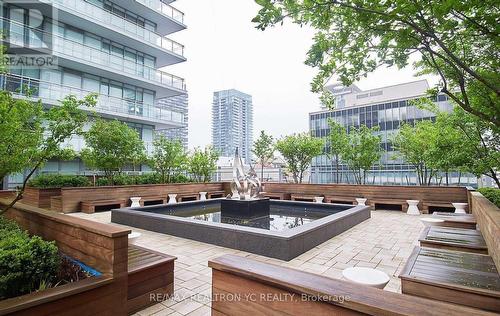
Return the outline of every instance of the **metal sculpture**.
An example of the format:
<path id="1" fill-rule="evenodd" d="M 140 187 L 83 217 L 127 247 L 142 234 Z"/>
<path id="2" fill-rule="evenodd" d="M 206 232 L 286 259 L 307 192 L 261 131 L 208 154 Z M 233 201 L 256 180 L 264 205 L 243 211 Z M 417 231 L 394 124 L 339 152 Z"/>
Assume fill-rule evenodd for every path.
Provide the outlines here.
<path id="1" fill-rule="evenodd" d="M 261 183 L 255 171 L 251 165 L 248 175 L 244 173 L 243 164 L 241 158 L 239 154 L 238 148 L 236 148 L 234 157 L 233 168 L 233 180 L 231 184 L 232 199 L 248 200 L 253 199 L 259 198 L 262 187 Z"/>

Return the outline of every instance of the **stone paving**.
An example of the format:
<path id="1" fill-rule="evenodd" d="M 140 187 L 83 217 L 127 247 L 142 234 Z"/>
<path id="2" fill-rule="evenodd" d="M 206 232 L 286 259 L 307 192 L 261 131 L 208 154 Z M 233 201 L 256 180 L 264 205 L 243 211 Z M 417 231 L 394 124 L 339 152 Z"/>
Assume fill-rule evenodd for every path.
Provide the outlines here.
<path id="1" fill-rule="evenodd" d="M 207 267 L 208 260 L 224 254 L 234 254 L 293 268 L 334 278 L 342 278 L 341 272 L 345 268 L 355 266 L 376 268 L 386 272 L 392 278 L 384 290 L 396 292 L 401 292 L 401 283 L 397 277 L 402 269 L 414 246 L 418 244 L 418 237 L 423 227 L 418 216 L 411 216 L 398 211 L 371 211 L 371 218 L 343 233 L 329 240 L 288 262 L 204 243 L 134 228 L 131 229 L 143 233 L 137 242 L 138 245 L 178 257 L 175 263 L 175 294 L 173 298 L 154 305 L 137 313 L 136 315 L 188 315 L 192 316 L 205 315 L 210 315 L 211 275 L 211 269 Z M 91 214 L 77 213 L 71 215 L 110 224 L 110 211 Z"/>

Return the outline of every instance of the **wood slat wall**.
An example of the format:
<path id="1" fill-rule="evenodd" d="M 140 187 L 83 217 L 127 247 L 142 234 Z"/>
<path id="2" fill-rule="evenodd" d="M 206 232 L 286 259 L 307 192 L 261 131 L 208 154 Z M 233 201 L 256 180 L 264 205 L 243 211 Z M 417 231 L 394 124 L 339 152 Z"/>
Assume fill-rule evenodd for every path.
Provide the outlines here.
<path id="1" fill-rule="evenodd" d="M 293 194 L 324 196 L 331 196 L 361 198 L 367 198 L 369 203 L 373 200 L 401 200 L 403 201 L 412 199 L 421 201 L 420 205 L 427 207 L 426 203 L 434 202 L 435 203 L 449 203 L 455 202 L 468 203 L 467 187 L 411 186 L 387 186 L 365 185 L 331 184 L 302 184 L 280 183 L 264 183 L 264 191 L 269 192 L 285 192 Z"/>
<path id="2" fill-rule="evenodd" d="M 60 211 L 66 213 L 79 211 L 81 202 L 86 200 L 113 199 L 128 199 L 134 196 L 166 196 L 169 194 L 181 194 L 205 192 L 218 191 L 225 191 L 226 184 L 219 182 L 213 183 L 196 183 L 176 184 L 154 185 L 134 185 L 128 186 L 96 187 L 70 188 L 62 188 L 60 194 L 62 198 Z"/>
<path id="3" fill-rule="evenodd" d="M 14 220 L 31 234 L 40 236 L 45 240 L 54 240 L 62 252 L 88 265 L 103 273 L 103 277 L 86 279 L 82 281 L 51 289 L 33 294 L 10 300 L 5 300 L 0 303 L 0 315 L 7 310 L 16 310 L 15 315 L 88 315 L 101 314 L 126 315 L 127 287 L 128 237 L 130 230 L 111 225 L 103 224 L 53 212 L 20 203 L 18 203 L 4 215 Z M 0 204 L 6 205 L 10 200 L 0 199 Z"/>
<path id="4" fill-rule="evenodd" d="M 476 309 L 407 295 L 400 294 L 360 285 L 288 268 L 233 255 L 225 255 L 209 261 L 209 265 L 212 269 L 212 315 L 344 315 L 384 315 L 389 316 L 414 315 L 418 316 L 427 315 L 493 315 L 495 314 Z M 304 295 L 310 299 L 303 299 Z"/>
<path id="5" fill-rule="evenodd" d="M 51 205 L 51 197 L 60 195 L 61 188 L 51 188 L 43 189 L 27 187 L 23 195 L 23 203 L 41 208 L 49 209 Z"/>
<path id="6" fill-rule="evenodd" d="M 480 192 L 470 192 L 471 207 L 472 211 L 476 218 L 478 226 L 488 247 L 488 251 L 493 260 L 498 271 L 500 271 L 500 209 L 486 198 Z"/>

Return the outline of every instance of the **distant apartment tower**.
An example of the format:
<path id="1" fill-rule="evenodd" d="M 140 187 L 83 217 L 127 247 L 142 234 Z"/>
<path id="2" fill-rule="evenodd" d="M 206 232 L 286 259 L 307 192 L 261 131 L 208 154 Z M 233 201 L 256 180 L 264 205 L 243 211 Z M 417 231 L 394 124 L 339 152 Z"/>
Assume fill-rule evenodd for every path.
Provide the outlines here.
<path id="1" fill-rule="evenodd" d="M 212 112 L 212 143 L 215 149 L 224 157 L 233 157 L 236 148 L 239 148 L 239 153 L 246 164 L 251 163 L 251 149 L 253 142 L 253 112 L 252 97 L 249 95 L 234 89 L 232 89 L 214 92 Z"/>
<path id="2" fill-rule="evenodd" d="M 173 127 L 162 129 L 157 130 L 156 133 L 163 134 L 168 138 L 172 140 L 179 140 L 187 151 L 188 145 L 188 95 L 186 94 L 172 97 L 158 100 L 158 106 L 161 108 L 169 109 L 173 111 L 177 117 L 176 119 L 183 120 L 184 126 L 180 127 Z"/>
<path id="3" fill-rule="evenodd" d="M 81 98 L 91 93 L 99 94 L 95 109 L 84 109 L 90 112 L 94 111 L 105 119 L 116 119 L 127 124 L 138 132 L 150 152 L 154 135 L 157 130 L 172 130 L 186 127 L 187 113 L 183 102 L 173 106 L 169 101 L 160 105 L 158 100 L 187 94 L 184 79 L 158 69 L 185 61 L 184 46 L 168 38 L 170 34 L 186 29 L 184 14 L 171 5 L 171 0 L 126 1 L 122 0 L 32 0 L 27 1 L 0 1 L 3 40 L 9 54 L 18 54 L 19 48 L 28 49 L 31 54 L 48 54 L 58 57 L 58 67 L 36 69 L 28 68 L 9 69 L 9 73 L 0 75 L 0 89 L 12 92 L 17 98 L 26 98 L 26 91 L 31 91 L 33 99 L 41 99 L 45 107 L 57 106 L 59 101 L 71 93 Z M 54 172 L 76 174 L 88 171 L 80 159 L 70 161 L 51 160 L 39 172 Z M 67 144 L 78 152 L 86 145 L 82 137 L 73 137 Z M 7 186 L 11 187 L 22 182 L 23 175 L 10 175 Z M 40 4 L 51 7 L 36 11 L 32 9 Z M 89 123 L 85 128 L 91 128 Z"/>
<path id="4" fill-rule="evenodd" d="M 325 87 L 335 98 L 335 108 L 331 110 L 323 106 L 321 111 L 309 113 L 310 131 L 312 136 L 327 139 L 330 131 L 328 121 L 333 120 L 349 129 L 363 125 L 370 127 L 378 127 L 378 131 L 373 133 L 381 137 L 382 156 L 379 162 L 372 167 L 368 174 L 367 184 L 398 185 L 417 185 L 417 179 L 414 167 L 398 156 L 391 143 L 391 139 L 399 130 L 400 126 L 404 123 L 412 125 L 421 120 L 435 120 L 435 113 L 417 108 L 411 101 L 426 96 L 429 86 L 426 80 L 411 82 L 364 91 L 353 85 L 347 87 L 337 84 Z M 313 159 L 311 167 L 311 183 L 334 183 L 336 179 L 336 167 L 328 153 L 328 141 L 326 144 L 323 154 Z M 457 184 L 477 186 L 477 179 L 472 175 L 452 171 L 449 175 L 451 184 Z M 354 183 L 353 176 L 347 165 L 341 162 L 338 172 L 340 181 Z M 445 95 L 440 94 L 434 101 L 441 111 L 452 111 L 452 105 Z M 439 183 L 439 178 L 433 179 L 433 184 Z"/>

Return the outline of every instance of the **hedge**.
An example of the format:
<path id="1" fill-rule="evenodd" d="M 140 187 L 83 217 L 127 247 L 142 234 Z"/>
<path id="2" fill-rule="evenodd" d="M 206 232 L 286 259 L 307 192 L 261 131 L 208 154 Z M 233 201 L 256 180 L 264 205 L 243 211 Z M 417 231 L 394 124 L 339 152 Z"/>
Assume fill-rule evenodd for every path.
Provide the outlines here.
<path id="1" fill-rule="evenodd" d="M 0 216 L 0 300 L 27 294 L 42 288 L 48 284 L 52 284 L 56 280 L 58 271 L 60 264 L 60 258 L 57 247 L 54 242 L 45 241 L 37 236 L 31 237 L 12 221 Z"/>
<path id="2" fill-rule="evenodd" d="M 72 175 L 50 174 L 41 174 L 29 181 L 28 185 L 32 187 L 41 188 L 71 187 L 78 187 L 91 186 L 92 184 L 90 180 L 86 176 Z"/>

